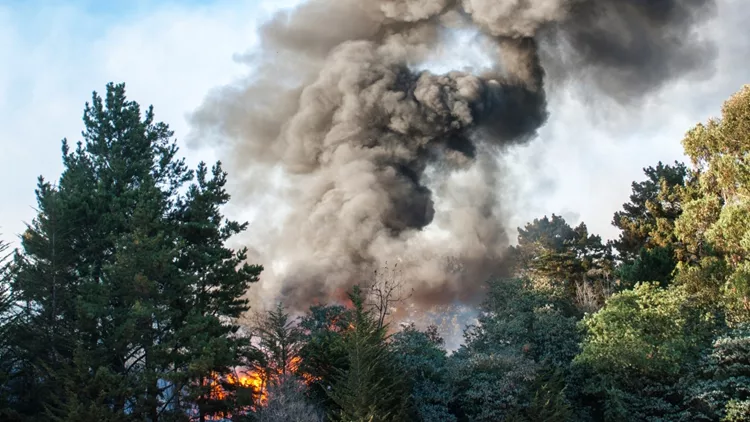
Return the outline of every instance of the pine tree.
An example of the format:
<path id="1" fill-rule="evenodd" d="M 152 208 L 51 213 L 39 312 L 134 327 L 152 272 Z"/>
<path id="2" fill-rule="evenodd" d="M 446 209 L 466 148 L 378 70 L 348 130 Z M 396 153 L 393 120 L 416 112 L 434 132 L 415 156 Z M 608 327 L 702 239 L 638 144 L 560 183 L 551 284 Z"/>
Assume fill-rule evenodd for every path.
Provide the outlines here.
<path id="1" fill-rule="evenodd" d="M 10 287 L 12 272 L 10 264 L 9 244 L 0 239 L 0 419 L 9 421 L 18 420 L 19 416 L 12 406 L 16 399 L 13 395 L 13 381 L 17 380 L 16 373 L 18 369 L 18 347 L 14 340 L 14 334 L 21 331 L 25 331 L 25 327 L 20 326 L 20 313 L 16 303 L 16 297 Z"/>
<path id="2" fill-rule="evenodd" d="M 40 177 L 37 189 L 38 214 L 21 239 L 21 247 L 24 253 L 14 257 L 14 274 L 9 284 L 16 301 L 22 305 L 17 320 L 23 324 L 10 326 L 9 336 L 12 340 L 17 363 L 11 376 L 15 411 L 22 417 L 29 420 L 48 420 L 39 413 L 48 410 L 65 391 L 57 378 L 66 363 L 71 361 L 77 345 L 75 338 L 78 316 L 76 305 L 80 284 L 75 268 L 80 259 L 71 245 L 75 245 L 75 229 L 71 222 L 73 214 L 57 189 Z"/>
<path id="3" fill-rule="evenodd" d="M 395 360 L 391 355 L 386 343 L 387 339 L 387 326 L 380 327 L 377 320 L 364 306 L 364 299 L 359 287 L 355 286 L 349 295 L 354 307 L 354 316 L 351 330 L 346 334 L 345 343 L 348 354 L 349 368 L 340 372 L 330 394 L 340 409 L 334 416 L 335 420 L 346 422 L 370 422 L 403 421 L 407 420 L 407 398 L 408 392 Z"/>
<path id="4" fill-rule="evenodd" d="M 613 243 L 621 261 L 631 262 L 640 254 L 642 249 L 650 250 L 656 247 L 667 247 L 676 241 L 673 234 L 674 222 L 682 213 L 682 188 L 689 182 L 690 172 L 684 164 L 677 162 L 670 166 L 659 162 L 656 167 L 648 167 L 643 169 L 647 179 L 641 182 L 633 182 L 630 202 L 623 204 L 623 210 L 615 213 L 613 219 L 612 224 L 621 230 L 620 238 Z"/>
<path id="5" fill-rule="evenodd" d="M 223 246 L 227 239 L 247 226 L 225 220 L 218 209 L 230 199 L 224 188 L 226 175 L 217 163 L 209 179 L 206 165 L 198 166 L 197 179 L 183 196 L 183 187 L 196 176 L 177 155 L 178 150 L 167 124 L 155 122 L 152 107 L 142 114 L 139 104 L 126 99 L 124 85 L 108 84 L 105 99 L 94 93 L 92 103 L 85 106 L 83 139 L 72 152 L 63 140 L 63 173 L 56 187 L 40 178 L 37 196 L 40 212 L 23 237 L 11 288 L 25 305 L 23 319 L 31 327 L 26 338 L 16 338 L 26 345 L 18 374 L 27 384 L 17 389 L 19 405 L 29 420 L 152 420 L 185 416 L 191 405 L 183 402 L 186 391 L 208 379 L 225 376 L 246 354 L 247 340 L 238 335 L 237 318 L 249 308 L 242 297 L 251 283 L 257 280 L 261 267 L 244 264 L 246 251 L 233 251 Z M 211 412 L 228 412 L 226 398 Z"/>
<path id="6" fill-rule="evenodd" d="M 302 331 L 302 346 L 299 352 L 301 363 L 297 369 L 299 374 L 307 378 L 309 386 L 309 395 L 314 403 L 323 408 L 326 413 L 332 413 L 338 408 L 335 402 L 330 398 L 329 391 L 336 381 L 339 374 L 349 368 L 348 352 L 345 340 L 346 333 L 351 329 L 353 318 L 352 311 L 339 305 L 325 306 L 316 305 L 311 307 L 307 315 L 300 319 L 299 327 Z"/>
<path id="7" fill-rule="evenodd" d="M 165 218 L 170 212 L 174 195 L 192 175 L 182 160 L 176 159 L 177 148 L 167 125 L 155 122 L 152 107 L 142 116 L 140 105 L 126 99 L 124 85 L 108 84 L 105 99 L 94 93 L 93 101 L 85 107 L 83 139 L 73 153 L 64 152 L 65 170 L 60 180 L 59 191 L 63 201 L 77 214 L 85 218 L 86 224 L 73 220 L 74 244 L 81 244 L 80 261 L 74 264 L 82 288 L 78 297 L 79 328 L 82 345 L 78 348 L 73 373 L 86 374 L 88 368 L 101 368 L 111 383 L 105 390 L 110 402 L 105 405 L 116 413 L 128 413 L 135 417 L 156 420 L 160 412 L 162 388 L 157 384 L 166 367 L 160 355 L 164 336 L 171 334 L 161 328 L 168 318 L 164 294 L 180 276 L 174 263 L 179 251 L 178 239 L 172 224 Z"/>
<path id="8" fill-rule="evenodd" d="M 533 281 L 535 287 L 545 290 L 555 290 L 575 303 L 581 311 L 590 311 L 598 309 L 614 287 L 611 278 L 613 267 L 610 245 L 603 243 L 600 236 L 589 234 L 586 224 L 582 223 L 573 229 L 562 217 L 553 214 L 551 218 L 536 219 L 524 227 L 518 229 L 518 245 L 510 248 L 517 265 L 516 276 Z"/>
<path id="9" fill-rule="evenodd" d="M 299 360 L 299 351 L 302 345 L 302 332 L 290 317 L 280 302 L 276 308 L 270 311 L 256 323 L 255 334 L 260 342 L 259 347 L 265 357 L 263 366 L 264 372 L 270 375 L 268 381 L 273 382 L 273 377 L 285 378 L 297 369 L 296 364 Z"/>
<path id="10" fill-rule="evenodd" d="M 196 183 L 191 185 L 185 199 L 177 201 L 175 216 L 180 237 L 180 252 L 177 263 L 182 275 L 182 283 L 173 284 L 168 292 L 171 328 L 176 333 L 166 346 L 170 351 L 170 359 L 175 374 L 168 377 L 174 384 L 174 391 L 190 390 L 184 401 L 197 401 L 200 420 L 217 413 L 229 414 L 232 408 L 243 408 L 251 404 L 248 400 L 238 400 L 238 396 L 251 396 L 249 388 L 227 382 L 226 376 L 237 366 L 251 366 L 259 357 L 251 351 L 249 336 L 241 334 L 237 319 L 250 309 L 247 300 L 243 296 L 253 282 L 258 281 L 262 266 L 246 264 L 247 250 L 233 251 L 225 246 L 226 240 L 245 230 L 248 225 L 225 219 L 219 209 L 231 199 L 226 191 L 227 175 L 218 162 L 210 171 L 204 163 L 200 163 L 196 172 Z M 226 393 L 219 397 L 212 393 L 211 382 L 221 382 Z M 178 398 L 173 403 L 178 409 L 187 406 Z"/>
<path id="11" fill-rule="evenodd" d="M 675 221 L 681 216 L 683 203 L 690 198 L 690 185 L 695 182 L 695 175 L 684 164 L 676 162 L 672 166 L 659 162 L 656 167 L 648 167 L 643 170 L 648 179 L 641 182 L 633 182 L 630 202 L 623 204 L 623 210 L 615 213 L 612 224 L 621 230 L 619 238 L 613 243 L 618 255 L 618 266 L 615 272 L 623 286 L 631 287 L 638 282 L 646 282 L 659 281 L 664 287 L 671 282 L 678 259 L 682 254 L 683 247 L 677 240 L 674 231 Z"/>

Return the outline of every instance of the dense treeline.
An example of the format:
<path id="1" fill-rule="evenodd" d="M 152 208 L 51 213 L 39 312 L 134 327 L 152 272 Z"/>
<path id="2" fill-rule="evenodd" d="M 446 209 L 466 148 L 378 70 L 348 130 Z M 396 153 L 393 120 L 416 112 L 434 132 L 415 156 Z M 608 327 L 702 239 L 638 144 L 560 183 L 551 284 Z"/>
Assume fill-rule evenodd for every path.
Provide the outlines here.
<path id="1" fill-rule="evenodd" d="M 124 85 L 108 85 L 104 99 L 96 94 L 85 109 L 83 139 L 73 149 L 63 140 L 64 171 L 56 185 L 39 178 L 37 217 L 22 235 L 19 250 L 11 254 L 0 245 L 0 419 L 12 421 L 185 421 L 189 420 L 306 421 L 750 421 L 750 86 L 726 101 L 720 118 L 692 128 L 682 142 L 691 164 L 658 164 L 645 170 L 645 180 L 633 183 L 631 197 L 611 222 L 622 231 L 611 243 L 591 234 L 583 223 L 574 228 L 558 215 L 538 219 L 519 229 L 517 245 L 508 250 L 513 278 L 491 279 L 475 325 L 466 327 L 463 346 L 449 354 L 436 328 L 389 322 L 391 307 L 408 297 L 397 293 L 399 281 L 392 278 L 365 280 L 350 292 L 348 304 L 317 305 L 296 319 L 281 306 L 251 319 L 245 294 L 259 278 L 262 267 L 246 263 L 246 252 L 225 247 L 228 238 L 245 230 L 246 225 L 225 219 L 219 210 L 229 199 L 221 163 L 189 169 L 179 157 L 170 129 L 125 97 Z"/>

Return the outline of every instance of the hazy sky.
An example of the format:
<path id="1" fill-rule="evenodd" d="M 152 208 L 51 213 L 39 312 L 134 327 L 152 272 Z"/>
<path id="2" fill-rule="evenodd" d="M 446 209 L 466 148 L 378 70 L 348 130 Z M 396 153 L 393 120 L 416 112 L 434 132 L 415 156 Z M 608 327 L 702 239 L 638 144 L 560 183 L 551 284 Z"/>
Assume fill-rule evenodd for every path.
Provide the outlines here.
<path id="1" fill-rule="evenodd" d="M 145 106 L 153 103 L 157 118 L 170 124 L 180 141 L 189 137 L 190 127 L 185 115 L 196 108 L 210 89 L 247 75 L 247 69 L 232 58 L 254 47 L 257 23 L 267 19 L 275 8 L 293 5 L 296 0 L 274 0 L 106 1 L 0 0 L 0 199 L 0 232 L 3 238 L 12 241 L 34 214 L 34 191 L 37 175 L 54 181 L 61 172 L 60 140 L 66 136 L 72 144 L 80 138 L 82 109 L 94 90 L 103 91 L 107 81 L 126 82 L 129 97 Z M 632 109 L 584 101 L 571 92 L 554 93 L 550 106 L 551 118 L 537 140 L 507 159 L 512 165 L 512 189 L 508 194 L 515 208 L 514 225 L 552 212 L 565 215 L 573 224 L 584 220 L 591 230 L 611 238 L 617 233 L 610 225 L 612 215 L 627 199 L 632 181 L 642 179 L 642 168 L 662 160 L 682 159 L 681 137 L 694 123 L 718 114 L 721 101 L 750 80 L 750 35 L 746 35 L 750 12 L 744 0 L 721 0 L 718 18 L 703 32 L 719 41 L 720 54 L 712 75 L 679 82 L 652 97 L 648 103 Z M 191 150 L 181 141 L 191 164 L 200 159 L 211 161 L 221 157 L 212 150 Z"/>

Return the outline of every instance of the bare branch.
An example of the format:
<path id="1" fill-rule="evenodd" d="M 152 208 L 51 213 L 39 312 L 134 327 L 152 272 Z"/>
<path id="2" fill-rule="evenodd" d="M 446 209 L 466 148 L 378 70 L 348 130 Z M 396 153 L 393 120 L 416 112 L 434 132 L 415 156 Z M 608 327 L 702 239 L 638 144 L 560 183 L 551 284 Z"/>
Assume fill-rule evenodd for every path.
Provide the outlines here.
<path id="1" fill-rule="evenodd" d="M 390 267 L 387 262 L 382 270 L 375 270 L 373 279 L 371 283 L 365 286 L 366 304 L 369 308 L 374 310 L 378 316 L 378 327 L 381 328 L 385 325 L 386 318 L 392 313 L 396 304 L 408 300 L 413 295 L 413 288 L 405 292 L 405 282 L 399 269 L 397 263 Z"/>

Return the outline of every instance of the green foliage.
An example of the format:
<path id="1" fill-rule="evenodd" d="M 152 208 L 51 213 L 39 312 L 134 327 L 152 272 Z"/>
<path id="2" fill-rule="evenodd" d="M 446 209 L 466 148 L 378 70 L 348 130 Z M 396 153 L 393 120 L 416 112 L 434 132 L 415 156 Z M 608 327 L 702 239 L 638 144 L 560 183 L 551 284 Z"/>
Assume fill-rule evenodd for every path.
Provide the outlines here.
<path id="1" fill-rule="evenodd" d="M 19 414 L 12 409 L 14 383 L 18 381 L 17 372 L 20 361 L 18 354 L 18 347 L 14 340 L 16 332 L 28 331 L 20 316 L 21 312 L 16 305 L 16 297 L 10 286 L 13 275 L 13 271 L 9 261 L 10 254 L 8 254 L 9 244 L 0 239 L 0 419 L 11 421 L 19 419 Z"/>
<path id="2" fill-rule="evenodd" d="M 610 293 L 613 264 L 610 245 L 604 244 L 599 236 L 590 235 L 584 222 L 575 228 L 568 225 L 562 217 L 553 214 L 551 218 L 536 219 L 518 231 L 518 245 L 510 249 L 517 263 L 517 275 L 532 281 L 536 288 L 547 290 L 552 289 L 566 297 L 584 312 L 597 309 Z"/>
<path id="3" fill-rule="evenodd" d="M 512 279 L 508 280 L 500 279 L 489 282 L 489 290 L 479 318 L 479 324 L 466 333 L 467 345 L 480 350 L 490 350 L 499 347 L 507 347 L 523 354 L 536 362 L 545 363 L 557 367 L 564 367 L 578 351 L 578 338 L 575 327 L 576 319 L 566 315 L 567 303 L 563 300 L 532 288 L 531 284 L 523 280 Z"/>
<path id="4" fill-rule="evenodd" d="M 401 331 L 391 337 L 390 348 L 402 371 L 411 382 L 411 395 L 413 402 L 414 414 L 410 420 L 429 422 L 452 422 L 457 421 L 456 416 L 452 414 L 450 409 L 455 393 L 449 379 L 448 362 L 447 354 L 443 347 L 443 339 L 438 336 L 435 327 L 431 327 L 425 332 L 417 330 L 413 323 L 404 327 Z"/>
<path id="5" fill-rule="evenodd" d="M 533 392 L 533 396 L 528 408 L 514 416 L 512 420 L 535 422 L 533 421 L 565 422 L 573 419 L 573 410 L 569 400 L 566 395 L 566 380 L 564 375 L 561 370 L 557 369 L 546 374 L 543 373 L 538 376 L 536 381 L 531 387 Z"/>
<path id="6" fill-rule="evenodd" d="M 671 246 L 657 246 L 650 249 L 642 248 L 632 261 L 621 264 L 615 272 L 621 279 L 623 285 L 631 287 L 639 282 L 646 281 L 654 281 L 665 287 L 671 282 L 677 262 L 674 256 L 674 252 Z"/>
<path id="7" fill-rule="evenodd" d="M 742 422 L 750 420 L 750 400 L 745 400 L 741 401 L 731 400 L 727 405 L 726 412 L 726 416 L 722 420 L 722 422 Z"/>
<path id="8" fill-rule="evenodd" d="M 692 309 L 689 305 L 691 299 L 684 289 L 678 287 L 667 289 L 660 288 L 656 283 L 640 283 L 632 290 L 623 291 L 610 298 L 606 307 L 597 313 L 586 317 L 583 321 L 587 334 L 581 353 L 576 360 L 580 363 L 592 365 L 595 369 L 608 372 L 615 376 L 638 378 L 651 378 L 678 375 L 682 362 L 695 355 L 699 339 L 695 338 L 699 333 L 694 323 L 710 323 L 710 315 L 695 315 L 699 310 Z"/>
<path id="9" fill-rule="evenodd" d="M 685 289 L 680 287 L 660 288 L 657 283 L 640 283 L 632 289 L 621 292 L 611 297 L 604 308 L 597 313 L 586 317 L 582 322 L 586 335 L 581 352 L 576 358 L 577 371 L 590 371 L 587 384 L 583 390 L 590 400 L 599 400 L 599 409 L 608 420 L 630 420 L 635 417 L 640 420 L 656 417 L 665 417 L 678 412 L 679 396 L 676 386 L 679 380 L 699 358 L 701 349 L 707 342 L 716 323 L 712 314 L 696 306 Z"/>
<path id="10" fill-rule="evenodd" d="M 364 299 L 359 287 L 355 286 L 349 295 L 354 307 L 351 329 L 345 333 L 344 340 L 348 358 L 348 369 L 339 370 L 331 390 L 330 395 L 339 408 L 333 415 L 333 419 L 345 422 L 372 422 L 407 421 L 407 391 L 402 374 L 387 344 L 386 326 L 380 326 L 378 318 L 364 308 Z"/>
<path id="11" fill-rule="evenodd" d="M 27 328 L 13 332 L 19 359 L 12 375 L 15 412 L 30 420 L 112 420 L 155 419 L 181 415 L 196 401 L 202 415 L 209 400 L 203 380 L 228 373 L 232 367 L 241 363 L 249 342 L 236 335 L 239 327 L 234 321 L 249 308 L 243 296 L 262 268 L 245 264 L 246 251 L 232 251 L 223 245 L 231 236 L 245 230 L 245 225 L 225 220 L 218 209 L 230 199 L 225 190 L 226 176 L 219 163 L 209 172 L 203 163 L 192 173 L 176 155 L 178 151 L 167 124 L 155 122 L 152 108 L 141 114 L 140 105 L 126 99 L 124 85 L 108 84 L 105 98 L 94 93 L 92 103 L 85 106 L 83 139 L 72 152 L 66 140 L 62 147 L 64 170 L 56 187 L 40 178 L 37 192 L 38 214 L 21 239 L 22 252 L 16 257 L 11 287 L 18 302 L 23 304 L 20 316 Z M 231 393 L 224 399 L 210 403 L 211 412 L 225 412 L 234 406 Z"/>
<path id="12" fill-rule="evenodd" d="M 302 330 L 290 318 L 280 302 L 276 308 L 268 312 L 266 316 L 258 321 L 255 328 L 255 334 L 260 340 L 259 348 L 264 355 L 263 366 L 266 373 L 271 373 L 286 379 L 287 374 L 293 370 L 293 360 L 299 356 L 299 351 L 302 345 Z"/>
<path id="13" fill-rule="evenodd" d="M 686 153 L 690 158 L 699 175 L 695 196 L 685 207 L 685 212 L 676 223 L 675 231 L 679 239 L 685 243 L 691 255 L 683 267 L 697 266 L 705 268 L 711 261 L 706 262 L 706 258 L 715 257 L 725 262 L 727 271 L 720 289 L 712 283 L 697 287 L 723 296 L 729 320 L 735 325 L 750 321 L 750 210 L 750 159 L 748 152 L 750 145 L 750 86 L 746 86 L 724 103 L 721 119 L 712 119 L 706 124 L 699 124 L 688 133 L 683 141 Z"/>
<path id="14" fill-rule="evenodd" d="M 535 382 L 541 382 L 549 371 L 566 371 L 570 362 L 578 351 L 578 338 L 575 318 L 566 316 L 563 310 L 566 303 L 532 288 L 529 283 L 519 280 L 497 280 L 490 283 L 490 290 L 477 325 L 466 332 L 466 344 L 451 357 L 451 377 L 462 414 L 469 420 L 480 421 L 497 421 L 525 415 L 527 411 L 543 413 L 548 399 L 556 401 L 555 392 L 549 391 L 536 398 L 532 387 Z"/>
<path id="15" fill-rule="evenodd" d="M 312 306 L 309 311 L 300 321 L 299 327 L 303 330 L 303 343 L 299 353 L 301 360 L 298 370 L 298 374 L 303 374 L 311 381 L 309 394 L 314 403 L 318 404 L 328 413 L 335 411 L 337 406 L 328 393 L 335 382 L 337 375 L 348 368 L 348 353 L 345 342 L 344 334 L 349 328 L 353 317 L 352 312 L 341 306 L 336 305 L 332 306 Z"/>
<path id="16" fill-rule="evenodd" d="M 306 420 L 320 420 L 320 414 L 316 407 L 309 403 L 306 396 L 307 390 L 300 379 L 305 379 L 305 375 L 300 368 L 300 350 L 303 344 L 303 331 L 290 317 L 280 302 L 275 309 L 258 316 L 253 328 L 253 336 L 259 340 L 257 348 L 260 355 L 256 369 L 263 379 L 265 388 L 268 398 L 267 404 L 256 411 L 259 421 Z"/>
<path id="17" fill-rule="evenodd" d="M 8 286 L 18 307 L 18 311 L 14 316 L 16 323 L 6 326 L 8 338 L 13 344 L 14 366 L 9 374 L 8 384 L 13 386 L 9 394 L 13 402 L 13 411 L 18 417 L 33 420 L 45 420 L 42 414 L 55 397 L 65 394 L 61 385 L 55 379 L 55 372 L 62 370 L 62 363 L 71 360 L 76 346 L 71 335 L 75 327 L 74 322 L 78 317 L 75 304 L 80 284 L 73 269 L 77 258 L 70 246 L 74 245 L 68 210 L 59 193 L 47 182 L 40 178 L 36 192 L 38 201 L 39 214 L 21 239 L 21 247 L 25 253 L 17 253 L 14 258 L 13 273 Z"/>
<path id="18" fill-rule="evenodd" d="M 61 397 L 53 397 L 54 402 L 45 406 L 48 410 L 45 415 L 49 420 L 63 422 L 73 422 L 77 421 L 88 422 L 103 421 L 112 422 L 127 421 L 132 419 L 121 410 L 113 407 L 111 398 L 126 395 L 130 387 L 121 374 L 112 373 L 108 368 L 99 367 L 92 375 L 80 353 L 76 352 L 74 356 L 74 362 L 61 373 L 56 374 L 56 379 L 63 384 L 65 395 Z"/>
<path id="19" fill-rule="evenodd" d="M 641 256 L 643 248 L 647 251 L 659 247 L 667 247 L 674 243 L 674 222 L 682 214 L 682 189 L 690 176 L 687 168 L 683 163 L 675 162 L 673 166 L 659 162 L 656 167 L 648 167 L 643 170 L 648 179 L 642 182 L 633 182 L 630 202 L 623 204 L 623 210 L 615 213 L 612 224 L 622 230 L 619 238 L 614 245 L 619 254 L 619 258 L 626 263 L 631 262 Z M 653 281 L 657 279 L 643 278 L 634 281 Z"/>
<path id="20" fill-rule="evenodd" d="M 687 377 L 686 381 L 688 393 L 686 400 L 689 415 L 694 420 L 723 420 L 730 421 L 747 420 L 750 400 L 750 331 L 746 328 L 740 328 L 718 337 L 713 343 L 694 376 Z"/>
<path id="21" fill-rule="evenodd" d="M 645 168 L 646 180 L 633 184 L 630 199 L 612 219 L 621 236 L 611 244 L 590 233 L 584 223 L 573 228 L 558 215 L 537 219 L 518 230 L 518 245 L 509 250 L 517 279 L 491 279 L 475 325 L 466 328 L 463 347 L 448 355 L 435 326 L 421 332 L 411 324 L 389 337 L 386 321 L 393 303 L 407 298 L 395 293 L 401 284 L 391 278 L 372 287 L 369 309 L 358 287 L 349 294 L 354 307 L 314 306 L 296 322 L 280 304 L 250 328 L 239 322 L 249 309 L 245 294 L 263 269 L 246 263 L 248 251 L 227 249 L 226 243 L 248 225 L 225 219 L 220 210 L 230 200 L 221 163 L 188 170 L 167 127 L 126 97 L 123 85 L 109 85 L 103 98 L 96 94 L 85 108 L 83 139 L 72 148 L 63 140 L 63 172 L 57 185 L 40 178 L 37 187 L 37 215 L 21 238 L 20 250 L 9 261 L 6 244 L 0 243 L 0 419 L 11 421 L 165 421 L 210 420 L 232 414 L 233 420 L 301 421 L 329 419 L 354 422 L 431 421 L 737 421 L 750 419 L 750 155 L 750 87 L 745 87 L 726 102 L 720 118 L 695 126 L 682 141 L 693 168 L 678 163 Z M 240 365 L 266 374 L 268 401 L 259 407 L 257 391 L 227 378 Z M 260 341 L 253 346 L 246 328 Z"/>

